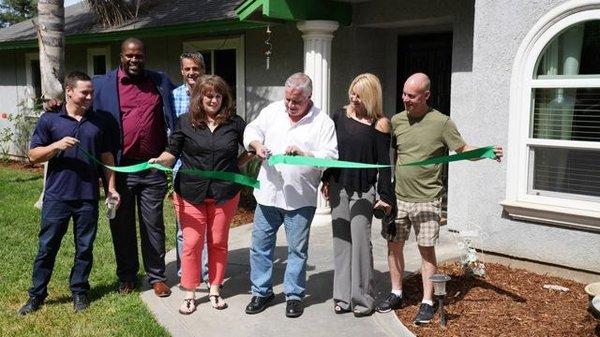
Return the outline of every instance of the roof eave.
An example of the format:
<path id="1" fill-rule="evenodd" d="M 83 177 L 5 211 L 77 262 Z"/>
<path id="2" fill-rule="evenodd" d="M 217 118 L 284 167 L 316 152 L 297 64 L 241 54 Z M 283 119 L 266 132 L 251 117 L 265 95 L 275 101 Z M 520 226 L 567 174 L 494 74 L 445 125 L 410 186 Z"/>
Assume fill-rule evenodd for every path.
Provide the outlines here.
<path id="1" fill-rule="evenodd" d="M 219 33 L 244 30 L 265 27 L 265 23 L 249 21 L 241 21 L 236 18 L 230 19 L 209 21 L 166 26 L 151 27 L 105 32 L 100 32 L 70 35 L 66 36 L 66 44 L 76 44 L 106 42 L 118 41 L 133 36 L 141 38 L 148 37 L 158 37 L 189 34 L 204 34 Z M 30 49 L 38 47 L 37 39 L 30 39 L 26 40 L 0 42 L 0 50 Z"/>

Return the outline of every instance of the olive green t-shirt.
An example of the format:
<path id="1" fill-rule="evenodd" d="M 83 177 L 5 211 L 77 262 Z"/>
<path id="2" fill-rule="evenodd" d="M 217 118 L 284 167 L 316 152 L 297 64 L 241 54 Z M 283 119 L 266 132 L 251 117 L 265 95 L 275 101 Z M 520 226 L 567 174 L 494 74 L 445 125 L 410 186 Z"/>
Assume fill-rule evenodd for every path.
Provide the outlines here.
<path id="1" fill-rule="evenodd" d="M 447 150 L 454 151 L 466 144 L 458 131 L 454 122 L 447 116 L 432 108 L 428 113 L 418 118 L 410 118 L 405 110 L 397 114 L 391 120 L 393 130 L 392 145 L 396 152 L 397 159 L 395 171 L 395 191 L 398 199 L 410 202 L 428 202 L 440 198 L 443 192 L 442 174 L 443 164 L 438 164 L 426 166 L 398 166 L 401 164 L 428 159 L 432 157 L 445 155 Z"/>

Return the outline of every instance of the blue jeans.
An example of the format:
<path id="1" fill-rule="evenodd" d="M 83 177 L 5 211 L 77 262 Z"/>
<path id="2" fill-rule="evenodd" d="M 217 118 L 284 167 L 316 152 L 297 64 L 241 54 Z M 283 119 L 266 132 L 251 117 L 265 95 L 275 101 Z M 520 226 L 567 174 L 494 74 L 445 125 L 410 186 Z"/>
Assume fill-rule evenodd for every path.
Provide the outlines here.
<path id="1" fill-rule="evenodd" d="M 287 300 L 300 300 L 305 296 L 306 280 L 306 267 L 310 227 L 316 208 L 311 206 L 288 211 L 280 208 L 262 205 L 258 204 L 255 211 L 250 253 L 251 279 L 251 289 L 254 296 L 264 297 L 268 296 L 273 292 L 272 287 L 273 256 L 276 243 L 276 233 L 283 222 L 288 245 L 288 256 L 284 279 L 284 291 Z"/>
<path id="2" fill-rule="evenodd" d="M 92 267 L 93 257 L 93 243 L 96 236 L 98 216 L 98 200 L 57 201 L 45 200 L 42 207 L 41 224 L 39 235 L 38 252 L 33 264 L 32 285 L 28 292 L 31 297 L 45 298 L 47 294 L 47 287 L 53 271 L 55 260 L 63 238 L 67 230 L 70 218 L 73 217 L 73 226 L 75 246 L 74 264 L 70 274 L 70 289 L 73 294 L 85 294 L 90 289 L 88 278 Z"/>

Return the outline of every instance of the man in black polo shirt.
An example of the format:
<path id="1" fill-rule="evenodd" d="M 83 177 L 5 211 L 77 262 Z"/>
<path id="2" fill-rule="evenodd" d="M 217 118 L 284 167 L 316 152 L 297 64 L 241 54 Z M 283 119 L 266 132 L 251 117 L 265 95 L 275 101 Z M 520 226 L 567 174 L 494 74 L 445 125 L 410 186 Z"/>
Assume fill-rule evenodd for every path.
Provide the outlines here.
<path id="1" fill-rule="evenodd" d="M 38 253 L 33 264 L 32 282 L 27 303 L 19 309 L 19 314 L 25 315 L 39 309 L 47 295 L 47 288 L 62 239 L 66 232 L 70 218 L 73 218 L 76 249 L 74 261 L 70 276 L 70 288 L 73 295 L 74 308 L 76 312 L 86 309 L 89 305 L 87 294 L 90 288 L 88 281 L 93 259 L 92 252 L 96 234 L 98 217 L 99 179 L 97 166 L 78 146 L 107 165 L 114 165 L 113 155 L 110 151 L 109 137 L 105 135 L 107 125 L 103 116 L 99 113 L 91 110 L 93 89 L 90 77 L 81 72 L 72 72 L 65 78 L 66 96 L 66 103 L 61 110 L 54 112 L 46 112 L 40 118 L 33 135 L 28 156 L 32 163 L 49 162 L 41 219 L 41 226 L 39 236 Z M 107 197 L 115 198 L 119 203 L 120 197 L 115 188 L 115 177 L 112 171 L 105 169 L 104 171 L 108 185 Z"/>

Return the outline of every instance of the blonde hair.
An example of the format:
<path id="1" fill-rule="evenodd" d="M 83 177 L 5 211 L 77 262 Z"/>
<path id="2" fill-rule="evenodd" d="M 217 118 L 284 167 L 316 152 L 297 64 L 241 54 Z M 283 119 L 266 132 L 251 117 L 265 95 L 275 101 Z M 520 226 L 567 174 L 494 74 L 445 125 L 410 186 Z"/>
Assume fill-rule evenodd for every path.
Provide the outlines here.
<path id="1" fill-rule="evenodd" d="M 355 77 L 351 83 L 348 90 L 348 95 L 349 101 L 353 92 L 359 96 L 365 107 L 366 111 L 368 117 L 374 120 L 377 120 L 383 117 L 382 105 L 382 89 L 380 81 L 377 76 L 370 73 L 364 73 Z"/>

